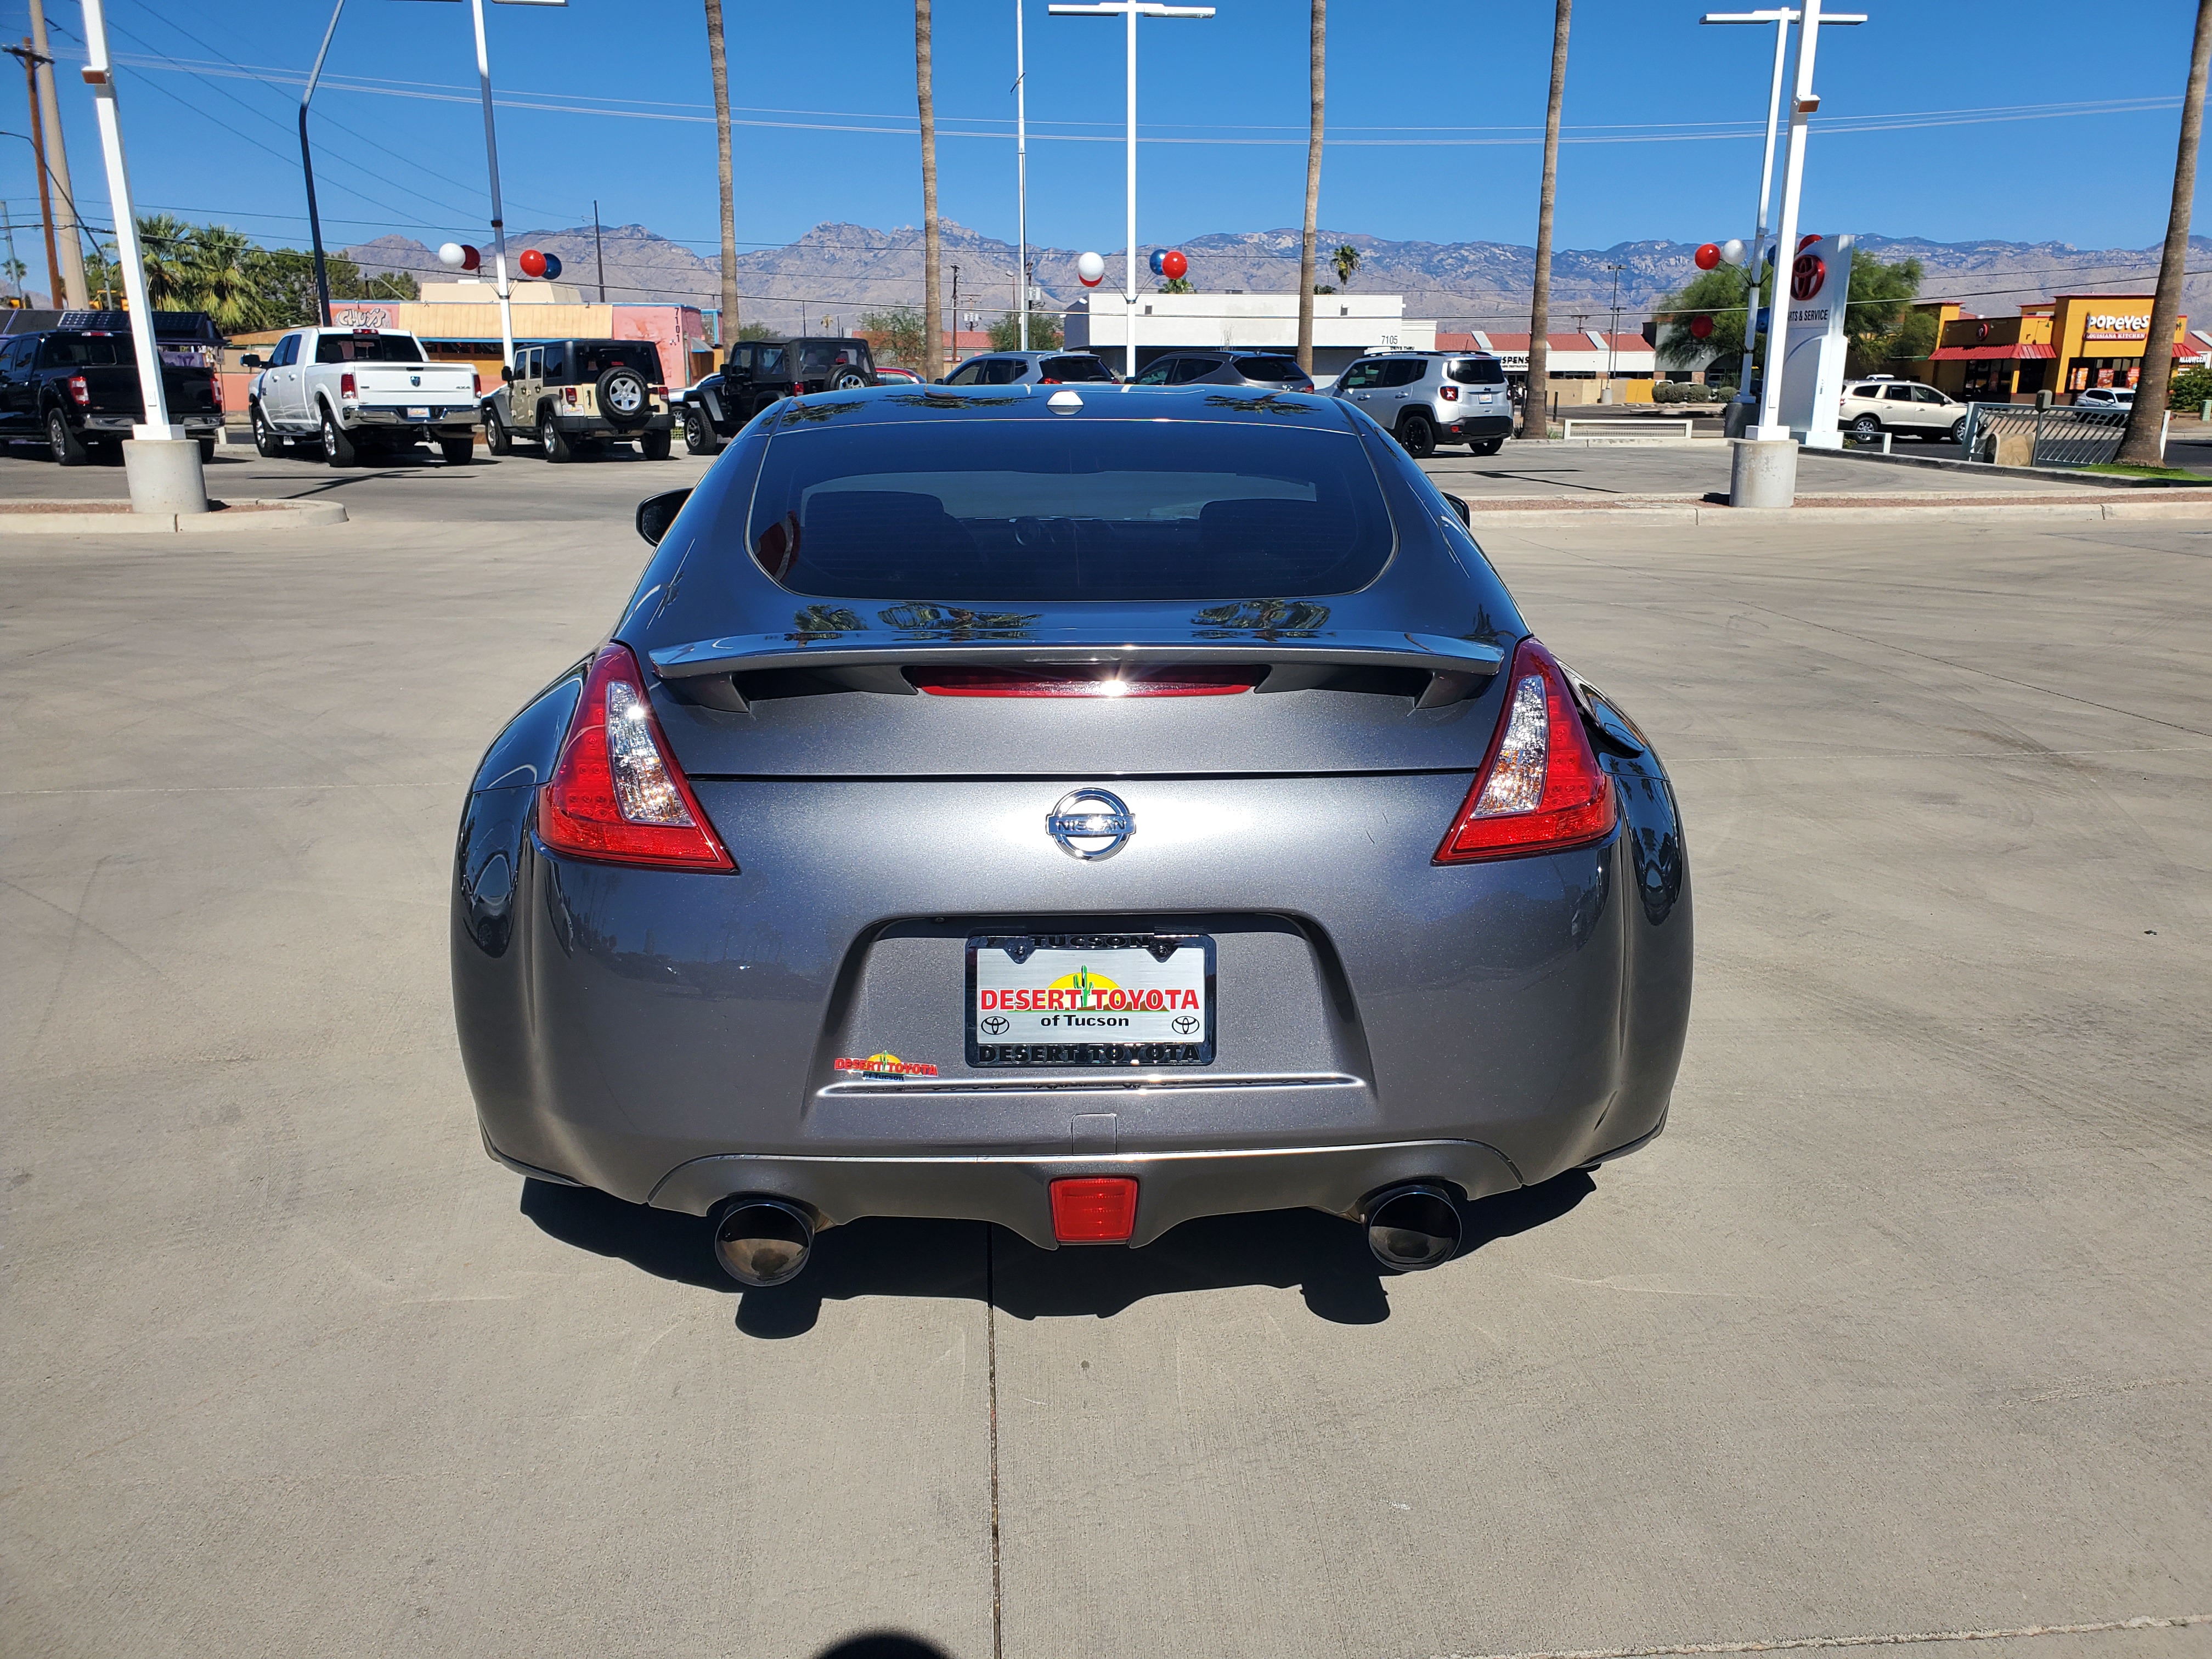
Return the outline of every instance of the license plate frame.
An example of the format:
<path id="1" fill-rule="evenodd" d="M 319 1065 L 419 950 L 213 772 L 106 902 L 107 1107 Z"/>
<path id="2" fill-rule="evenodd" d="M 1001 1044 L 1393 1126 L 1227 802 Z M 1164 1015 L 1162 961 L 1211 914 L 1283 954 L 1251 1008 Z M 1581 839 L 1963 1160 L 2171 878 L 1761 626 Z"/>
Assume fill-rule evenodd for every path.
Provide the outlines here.
<path id="1" fill-rule="evenodd" d="M 429 406 L 404 406 L 404 418 L 413 421 L 428 422 L 433 418 L 433 409 Z"/>
<path id="2" fill-rule="evenodd" d="M 1218 1012 L 1217 955 L 1214 938 L 1203 933 L 1117 932 L 975 933 L 966 939 L 963 1000 L 966 1063 L 972 1068 L 1103 1071 L 1209 1066 L 1216 1057 Z M 1157 1037 L 1146 1029 L 1121 1041 L 1105 1034 L 1113 1028 L 1100 1027 L 1097 1034 L 1068 1035 L 1055 1042 L 1026 1032 L 1018 1040 L 978 1029 L 989 1018 L 979 1006 L 979 957 L 992 950 L 1012 957 L 1018 967 L 1038 951 L 1091 953 L 1143 951 L 1164 967 L 1169 959 L 1189 949 L 1202 955 L 1202 991 L 1198 1028 L 1182 1037 L 1170 1031 Z M 1185 1013 L 1161 1020 L 1163 1011 L 1111 1009 L 1103 1006 L 1097 1009 L 1066 1009 L 1062 1014 L 1129 1015 L 1152 1025 L 1192 1016 Z"/>

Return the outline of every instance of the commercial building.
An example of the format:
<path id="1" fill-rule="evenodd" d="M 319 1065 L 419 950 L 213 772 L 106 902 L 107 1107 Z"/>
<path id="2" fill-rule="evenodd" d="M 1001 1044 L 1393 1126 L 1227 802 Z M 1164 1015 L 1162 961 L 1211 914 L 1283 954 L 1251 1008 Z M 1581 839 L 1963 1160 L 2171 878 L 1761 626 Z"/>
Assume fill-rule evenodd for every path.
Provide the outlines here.
<path id="1" fill-rule="evenodd" d="M 1291 352 L 1297 348 L 1298 297 L 1295 292 L 1167 294 L 1152 292 L 1137 296 L 1137 368 L 1173 349 L 1261 349 Z M 1437 342 L 1435 321 L 1407 319 L 1402 295 L 1316 295 L 1314 301 L 1314 371 L 1316 376 L 1334 376 L 1366 352 L 1377 349 L 1432 349 Z M 1128 321 L 1127 302 L 1121 293 L 1094 292 L 1079 296 L 1063 319 L 1067 346 L 1097 352 L 1119 373 Z"/>
<path id="2" fill-rule="evenodd" d="M 1929 359 L 1929 382 L 1960 400 L 2032 402 L 2038 392 L 2049 392 L 2063 402 L 2091 387 L 2134 387 L 2139 377 L 2148 338 L 2152 295 L 2069 294 L 2021 306 L 2017 316 L 1984 319 L 1951 303 L 1932 301 L 1919 308 L 1936 315 L 1940 341 Z M 2206 343 L 2191 337 L 2184 317 L 2177 324 L 2169 349 L 2177 362 L 2201 358 Z"/>
<path id="3" fill-rule="evenodd" d="M 1610 386 L 1614 401 L 1649 402 L 1656 366 L 1654 345 L 1641 333 L 1585 331 L 1547 333 L 1547 385 L 1550 399 L 1563 405 L 1602 402 Z M 1435 338 L 1440 349 L 1483 350 L 1499 356 L 1510 382 L 1518 386 L 1526 380 L 1531 335 L 1477 330 L 1467 334 L 1440 333 Z"/>

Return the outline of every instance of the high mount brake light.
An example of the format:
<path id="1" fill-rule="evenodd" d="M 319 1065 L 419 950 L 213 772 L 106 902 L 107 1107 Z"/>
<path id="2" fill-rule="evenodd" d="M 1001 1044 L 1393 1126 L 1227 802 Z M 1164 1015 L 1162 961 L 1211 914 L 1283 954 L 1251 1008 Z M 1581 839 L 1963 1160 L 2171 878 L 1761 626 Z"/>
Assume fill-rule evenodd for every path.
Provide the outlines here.
<path id="1" fill-rule="evenodd" d="M 1488 757 L 1433 861 L 1449 864 L 1559 852 L 1601 841 L 1613 830 L 1618 810 L 1611 779 L 1600 767 L 1564 672 L 1552 654 L 1533 637 L 1522 641 L 1514 657 L 1501 724 Z"/>
<path id="2" fill-rule="evenodd" d="M 670 868 L 733 870 L 734 866 L 670 750 L 654 714 L 635 659 L 626 646 L 611 641 L 592 663 L 552 777 L 538 795 L 538 834 L 547 847 L 560 854 L 603 862 Z"/>
<path id="3" fill-rule="evenodd" d="M 909 682 L 924 693 L 940 696 L 1106 698 L 1232 695 L 1256 687 L 1264 672 L 1259 667 L 1199 665 L 1119 672 L 1103 667 L 1097 671 L 975 667 L 909 667 L 905 673 Z"/>

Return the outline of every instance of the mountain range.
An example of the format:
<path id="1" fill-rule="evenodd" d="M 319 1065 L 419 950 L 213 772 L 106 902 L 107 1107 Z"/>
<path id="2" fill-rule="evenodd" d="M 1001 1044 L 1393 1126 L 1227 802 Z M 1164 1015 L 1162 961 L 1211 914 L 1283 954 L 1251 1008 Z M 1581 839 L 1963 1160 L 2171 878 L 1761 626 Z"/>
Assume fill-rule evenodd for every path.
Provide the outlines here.
<path id="1" fill-rule="evenodd" d="M 825 222 L 787 245 L 742 253 L 737 260 L 742 319 L 784 331 L 853 330 L 864 313 L 921 303 L 924 234 L 912 226 L 886 230 Z M 2159 248 L 2083 250 L 2064 243 L 1986 240 L 1953 243 L 1863 234 L 1858 246 L 1884 259 L 1919 258 L 1924 268 L 1923 297 L 1957 299 L 1970 311 L 2001 315 L 2059 291 L 2148 292 L 2155 278 Z M 1403 294 L 1408 318 L 1433 318 L 1445 329 L 1526 329 L 1534 250 L 1510 243 L 1406 241 L 1332 230 L 1321 232 L 1322 280 L 1333 281 L 1327 252 L 1346 244 L 1360 252 L 1351 290 Z M 1618 302 L 1622 327 L 1633 331 L 1655 306 L 1695 275 L 1694 244 L 1650 240 L 1554 253 L 1552 309 L 1553 328 L 1606 328 Z M 719 303 L 718 265 L 685 246 L 635 223 L 601 230 L 606 297 L 611 301 L 690 304 L 711 308 Z M 1180 245 L 1190 259 L 1190 278 L 1203 292 L 1295 292 L 1301 234 L 1284 230 L 1203 234 Z M 951 307 L 957 269 L 960 311 L 991 319 L 1017 305 L 1015 246 L 948 221 L 942 225 L 944 293 Z M 527 231 L 509 239 L 510 259 L 529 246 L 557 254 L 564 266 L 562 280 L 598 297 L 600 253 L 587 227 Z M 404 271 L 432 281 L 452 275 L 421 241 L 392 234 L 343 251 L 366 272 Z M 1082 291 L 1074 274 L 1079 250 L 1031 247 L 1040 308 L 1060 309 Z M 2191 239 L 2191 264 L 2208 267 L 2185 283 L 2191 315 L 2212 319 L 2212 240 Z"/>

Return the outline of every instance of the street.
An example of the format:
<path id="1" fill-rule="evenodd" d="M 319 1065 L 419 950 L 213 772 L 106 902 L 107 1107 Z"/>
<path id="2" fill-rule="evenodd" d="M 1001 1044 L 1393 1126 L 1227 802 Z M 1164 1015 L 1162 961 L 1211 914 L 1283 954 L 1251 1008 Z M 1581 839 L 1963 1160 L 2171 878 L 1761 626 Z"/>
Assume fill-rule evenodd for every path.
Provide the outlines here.
<path id="1" fill-rule="evenodd" d="M 1542 520 L 1484 543 L 1540 637 L 1635 714 L 1671 767 L 1688 823 L 1699 929 L 1697 1002 L 1669 1130 L 1638 1156 L 1483 1205 L 1473 1249 L 1436 1273 L 1382 1279 L 1352 1224 L 1301 1212 L 1191 1224 L 1149 1249 L 1042 1251 L 974 1224 L 873 1221 L 829 1231 L 800 1281 L 741 1296 L 711 1265 L 702 1222 L 525 1182 L 485 1158 L 456 1052 L 446 969 L 449 860 L 466 780 L 503 718 L 605 635 L 645 560 L 631 509 L 705 470 L 677 459 L 331 469 L 228 450 L 207 472 L 215 495 L 337 495 L 352 521 L 311 534 L 0 538 L 7 721 L 0 844 L 6 1054 L 0 1650 L 9 1655 L 811 1655 L 865 1630 L 908 1632 L 958 1658 L 1514 1655 L 2036 1628 L 2212 1613 L 2212 1329 L 2203 1312 L 2212 1234 L 2212 538 L 2199 521 L 1636 528 Z M 1717 484 L 1619 481 L 1673 451 L 1439 459 L 1438 482 L 1507 492 L 1602 489 L 1725 489 L 1726 453 Z M 2050 1659 L 2212 1659 L 2212 1623 L 2049 1638 Z M 120 469 L 55 469 L 27 446 L 0 458 L 0 499 L 124 494 Z M 1808 491 L 1955 488 L 1955 474 L 1827 459 Z"/>

